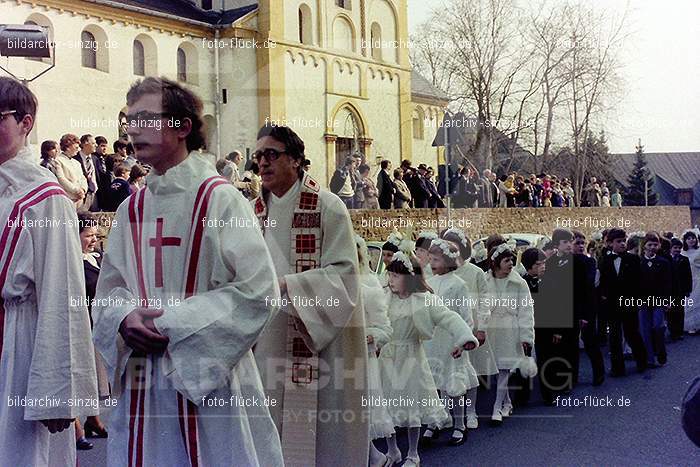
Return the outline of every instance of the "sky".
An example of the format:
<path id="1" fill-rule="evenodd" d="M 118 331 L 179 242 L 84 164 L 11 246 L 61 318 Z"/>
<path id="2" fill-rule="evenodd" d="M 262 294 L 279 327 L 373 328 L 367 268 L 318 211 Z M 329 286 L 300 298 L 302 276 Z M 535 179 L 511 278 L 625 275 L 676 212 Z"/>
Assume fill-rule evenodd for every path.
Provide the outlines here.
<path id="1" fill-rule="evenodd" d="M 610 112 L 604 124 L 611 153 L 633 153 L 640 137 L 646 153 L 659 152 L 700 152 L 700 20 L 700 2 L 696 0 L 630 0 L 629 27 L 630 35 L 621 58 L 624 64 L 620 74 L 625 84 L 619 103 Z M 411 32 L 429 17 L 431 10 L 442 7 L 443 0 L 408 0 L 409 28 Z M 585 0 L 598 7 L 621 13 L 628 4 L 622 0 Z"/>

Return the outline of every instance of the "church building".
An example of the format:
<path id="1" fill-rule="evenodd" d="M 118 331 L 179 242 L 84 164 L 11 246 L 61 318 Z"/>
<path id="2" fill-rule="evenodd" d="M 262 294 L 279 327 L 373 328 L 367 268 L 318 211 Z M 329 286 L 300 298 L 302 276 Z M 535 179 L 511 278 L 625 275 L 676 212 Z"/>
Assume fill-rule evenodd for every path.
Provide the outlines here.
<path id="1" fill-rule="evenodd" d="M 267 122 L 290 125 L 305 141 L 307 158 L 312 161 L 311 173 L 326 187 L 335 169 L 350 154 L 361 153 L 374 172 L 382 159 L 390 159 L 396 168 L 403 158 L 435 167 L 442 162 L 442 151 L 431 145 L 449 99 L 413 70 L 410 63 L 407 0 L 146 0 L 0 0 L 1 24 L 35 24 L 45 27 L 55 45 L 55 68 L 29 84 L 40 102 L 37 126 L 30 139 L 37 148 L 44 140 L 58 140 L 64 133 L 103 135 L 111 142 L 124 134 L 120 124 L 126 114 L 125 93 L 133 82 L 143 76 L 163 76 L 183 82 L 203 99 L 207 126 L 207 151 L 214 161 L 237 149 L 248 157 L 254 150 L 257 130 Z M 20 78 L 33 78 L 51 65 L 52 59 L 0 58 L 0 64 Z"/>

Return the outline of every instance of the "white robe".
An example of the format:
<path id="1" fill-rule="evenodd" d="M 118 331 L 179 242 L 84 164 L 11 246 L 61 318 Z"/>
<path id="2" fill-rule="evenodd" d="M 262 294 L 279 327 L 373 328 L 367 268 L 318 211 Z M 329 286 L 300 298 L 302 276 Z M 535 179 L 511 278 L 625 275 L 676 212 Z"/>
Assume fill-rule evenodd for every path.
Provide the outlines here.
<path id="1" fill-rule="evenodd" d="M 39 420 L 63 418 L 68 419 L 97 414 L 97 385 L 89 317 L 86 306 L 80 299 L 85 296 L 84 273 L 75 208 L 51 173 L 39 166 L 27 149 L 23 149 L 16 157 L 0 165 L 0 285 L 3 302 L 0 311 L 1 326 L 4 330 L 0 343 L 0 466 L 18 466 L 75 465 L 74 427 L 52 436 Z M 44 404 L 24 407 L 10 404 L 9 400 L 15 398 Z M 35 224 L 47 220 L 52 223 L 48 225 Z"/>
<path id="2" fill-rule="evenodd" d="M 451 354 L 454 347 L 450 330 L 438 327 L 435 331 L 433 338 L 424 344 L 425 350 L 437 389 L 445 395 L 456 397 L 466 394 L 467 390 L 478 387 L 479 383 L 476 371 L 470 361 L 470 352 L 463 352 L 459 358 L 454 359 Z M 446 307 L 452 311 L 457 312 L 472 330 L 474 326 L 472 314 L 477 305 L 471 302 L 465 282 L 453 272 L 441 275 L 433 275 L 427 281 L 434 294 L 429 297 L 442 298 Z"/>
<path id="3" fill-rule="evenodd" d="M 506 278 L 495 278 L 490 270 L 484 273 L 488 291 L 484 301 L 491 310 L 489 329 L 494 356 L 499 370 L 513 370 L 525 356 L 522 344 L 524 342 L 534 346 L 534 317 L 533 304 L 528 286 L 524 279 L 513 269 Z"/>
<path id="4" fill-rule="evenodd" d="M 280 296 L 271 260 L 251 207 L 236 189 L 217 175 L 212 165 L 196 153 L 191 153 L 186 160 L 162 175 L 149 174 L 146 188 L 131 196 L 118 209 L 99 278 L 93 313 L 96 347 L 106 362 L 118 402 L 109 423 L 108 466 L 130 466 L 129 457 L 136 459 L 135 466 L 220 466 L 224 465 L 277 466 L 282 464 L 279 436 L 270 416 L 251 348 L 274 311 L 273 302 Z M 154 323 L 159 332 L 169 338 L 167 352 L 144 359 L 132 359 L 126 369 L 132 349 L 126 346 L 118 331 L 121 321 L 136 307 L 133 301 L 144 298 L 143 288 L 152 308 L 166 310 Z M 162 286 L 158 286 L 157 248 L 152 243 L 159 229 L 172 245 L 179 238 L 180 245 L 162 246 Z M 146 363 L 146 388 L 139 391 L 138 383 L 129 378 L 135 365 Z M 133 200 L 136 218 L 141 212 L 143 220 L 138 252 L 134 248 L 132 232 L 138 237 L 138 225 L 129 222 Z M 144 285 L 140 286 L 139 269 L 143 272 Z M 139 412 L 145 415 L 145 419 L 131 416 Z M 215 187 L 201 191 L 200 186 Z M 186 299 L 186 290 L 193 294 Z"/>
<path id="5" fill-rule="evenodd" d="M 443 306 L 430 302 L 430 293 L 415 293 L 404 299 L 393 293 L 390 297 L 388 314 L 393 330 L 390 342 L 382 348 L 379 358 L 382 385 L 386 399 L 392 403 L 388 408 L 396 426 L 407 427 L 419 427 L 423 424 L 445 427 L 451 420 L 439 395 L 424 351 L 423 342 L 432 338 L 438 327 L 450 332 L 452 348 L 461 347 L 469 342 L 478 343 L 467 323 L 455 312 Z"/>
<path id="6" fill-rule="evenodd" d="M 274 317 L 256 345 L 255 355 L 267 393 L 281 403 L 270 409 L 275 423 L 282 433 L 284 416 L 293 416 L 283 408 L 288 312 L 300 319 L 308 330 L 311 350 L 318 353 L 320 369 L 316 439 L 316 466 L 340 465 L 355 466 L 366 465 L 369 445 L 369 410 L 362 406 L 362 397 L 367 395 L 367 347 L 363 313 L 359 299 L 358 260 L 350 217 L 345 206 L 337 196 L 324 190 L 319 191 L 321 206 L 321 264 L 319 268 L 296 274 L 290 264 L 292 220 L 302 183 L 298 181 L 281 199 L 270 193 L 268 203 L 268 224 L 265 236 L 278 276 L 286 278 L 288 300 L 320 297 L 322 305 L 289 307 Z M 328 298 L 338 300 L 336 305 L 326 306 Z"/>
<path id="7" fill-rule="evenodd" d="M 691 249 L 680 252 L 689 259 L 692 276 L 692 288 L 691 293 L 687 299 L 685 307 L 684 331 L 696 331 L 700 330 L 700 249 Z"/>
<path id="8" fill-rule="evenodd" d="M 488 331 L 491 309 L 486 304 L 485 300 L 487 293 L 487 288 L 486 279 L 483 270 L 477 266 L 467 261 L 461 266 L 455 270 L 455 274 L 461 278 L 465 283 L 468 290 L 468 297 L 473 301 L 478 301 L 478 305 L 472 308 L 473 314 L 473 328 L 474 332 L 483 331 L 486 333 L 486 339 L 484 343 L 476 349 L 469 352 L 469 358 L 478 375 L 485 376 L 496 374 L 498 370 L 492 348 L 491 338 Z"/>
<path id="9" fill-rule="evenodd" d="M 377 355 L 377 351 L 390 341 L 392 330 L 387 313 L 388 305 L 388 298 L 375 273 L 361 275 L 361 290 L 363 307 L 365 312 L 366 329 L 367 335 L 373 337 L 373 342 L 368 345 L 368 394 L 375 400 L 380 400 L 384 398 Z M 393 420 L 386 407 L 381 404 L 372 404 L 370 410 L 370 436 L 372 440 L 391 436 L 394 432 Z"/>

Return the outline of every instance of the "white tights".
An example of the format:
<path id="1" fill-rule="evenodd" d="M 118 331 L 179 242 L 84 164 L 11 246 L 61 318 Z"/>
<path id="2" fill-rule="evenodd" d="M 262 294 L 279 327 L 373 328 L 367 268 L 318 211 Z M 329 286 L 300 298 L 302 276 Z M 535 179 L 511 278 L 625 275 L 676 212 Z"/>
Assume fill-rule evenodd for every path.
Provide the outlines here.
<path id="1" fill-rule="evenodd" d="M 465 400 L 466 398 L 465 404 L 470 403 L 466 407 L 466 411 L 467 417 L 476 417 L 476 406 L 478 387 L 474 387 L 476 388 L 469 389 L 465 396 Z"/>
<path id="2" fill-rule="evenodd" d="M 415 459 L 419 459 L 418 452 L 418 441 L 420 433 L 420 427 L 410 427 L 407 432 L 408 436 L 408 443 L 409 447 L 407 456 Z M 401 453 L 397 445 L 396 433 L 387 439 L 388 450 L 387 454 L 392 456 L 395 460 L 401 458 Z"/>
<path id="3" fill-rule="evenodd" d="M 497 385 L 496 398 L 494 405 L 494 411 L 502 409 L 503 404 L 510 405 L 511 403 L 508 387 L 508 382 L 510 374 L 510 370 L 499 370 L 497 381 Z"/>

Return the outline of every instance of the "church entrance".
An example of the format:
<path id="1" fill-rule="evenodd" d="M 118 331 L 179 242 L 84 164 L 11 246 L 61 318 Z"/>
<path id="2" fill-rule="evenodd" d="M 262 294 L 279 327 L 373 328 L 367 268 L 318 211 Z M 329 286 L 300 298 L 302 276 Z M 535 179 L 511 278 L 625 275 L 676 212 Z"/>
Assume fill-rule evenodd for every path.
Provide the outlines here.
<path id="1" fill-rule="evenodd" d="M 334 122 L 337 136 L 335 143 L 335 168 L 342 167 L 346 158 L 356 154 L 361 154 L 365 160 L 364 147 L 360 143 L 361 138 L 363 138 L 364 132 L 360 121 L 353 108 L 346 106 L 338 111 Z"/>

